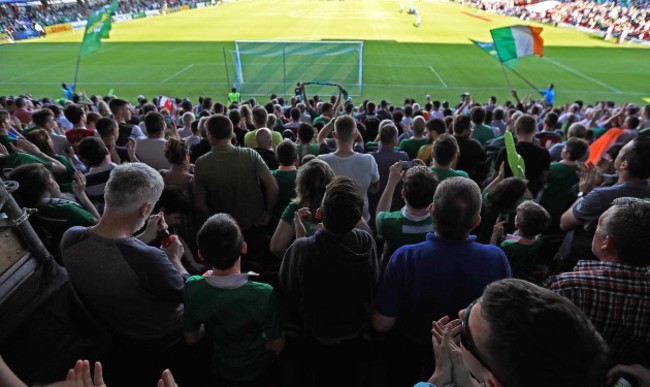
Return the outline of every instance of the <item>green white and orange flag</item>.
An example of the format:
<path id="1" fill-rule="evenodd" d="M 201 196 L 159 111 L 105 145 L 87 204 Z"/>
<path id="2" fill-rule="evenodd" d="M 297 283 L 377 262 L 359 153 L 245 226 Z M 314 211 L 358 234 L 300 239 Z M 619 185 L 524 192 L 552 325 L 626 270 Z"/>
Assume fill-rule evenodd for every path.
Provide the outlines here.
<path id="1" fill-rule="evenodd" d="M 499 58 L 503 63 L 519 58 L 531 55 L 536 55 L 543 56 L 544 53 L 543 42 L 541 35 L 543 28 L 520 25 L 512 26 L 494 29 L 490 31 L 492 36 L 494 45 L 496 49 Z"/>

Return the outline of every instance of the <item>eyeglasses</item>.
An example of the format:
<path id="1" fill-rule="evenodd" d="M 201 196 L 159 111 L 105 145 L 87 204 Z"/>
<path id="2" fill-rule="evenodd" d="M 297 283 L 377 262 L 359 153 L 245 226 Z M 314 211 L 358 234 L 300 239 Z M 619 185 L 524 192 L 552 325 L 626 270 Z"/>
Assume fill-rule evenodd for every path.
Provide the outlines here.
<path id="1" fill-rule="evenodd" d="M 480 353 L 473 339 L 469 326 L 469 319 L 470 313 L 473 307 L 480 299 L 477 299 L 470 304 L 466 309 L 461 322 L 460 339 L 462 346 L 468 350 L 486 369 L 491 370 L 484 358 Z"/>

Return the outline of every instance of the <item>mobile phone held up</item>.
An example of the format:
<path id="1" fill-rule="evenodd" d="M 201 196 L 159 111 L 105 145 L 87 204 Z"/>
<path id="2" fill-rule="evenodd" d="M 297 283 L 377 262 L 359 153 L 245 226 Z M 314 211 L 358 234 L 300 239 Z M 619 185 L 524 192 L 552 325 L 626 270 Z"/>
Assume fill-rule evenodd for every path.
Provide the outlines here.
<path id="1" fill-rule="evenodd" d="M 406 170 L 410 169 L 414 165 L 413 161 L 402 161 L 400 162 L 402 169 L 402 170 Z"/>

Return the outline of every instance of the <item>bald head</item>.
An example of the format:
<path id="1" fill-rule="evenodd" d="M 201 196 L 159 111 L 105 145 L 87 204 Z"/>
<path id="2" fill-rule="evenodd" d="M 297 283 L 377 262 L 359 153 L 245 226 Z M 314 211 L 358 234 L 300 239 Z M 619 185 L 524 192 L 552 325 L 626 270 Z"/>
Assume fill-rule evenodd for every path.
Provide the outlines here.
<path id="1" fill-rule="evenodd" d="M 256 147 L 266 149 L 272 148 L 272 135 L 271 131 L 267 128 L 259 128 L 255 133 Z"/>

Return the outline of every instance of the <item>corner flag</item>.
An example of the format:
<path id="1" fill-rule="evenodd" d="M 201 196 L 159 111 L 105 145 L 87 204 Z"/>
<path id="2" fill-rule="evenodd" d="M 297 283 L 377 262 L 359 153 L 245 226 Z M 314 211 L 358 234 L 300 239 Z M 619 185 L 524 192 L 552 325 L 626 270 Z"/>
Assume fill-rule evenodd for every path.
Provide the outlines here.
<path id="1" fill-rule="evenodd" d="M 114 0 L 112 4 L 108 7 L 91 13 L 88 18 L 83 40 L 80 49 L 79 56 L 83 57 L 99 49 L 102 38 L 108 38 L 112 25 L 112 15 L 117 6 L 117 0 Z"/>

